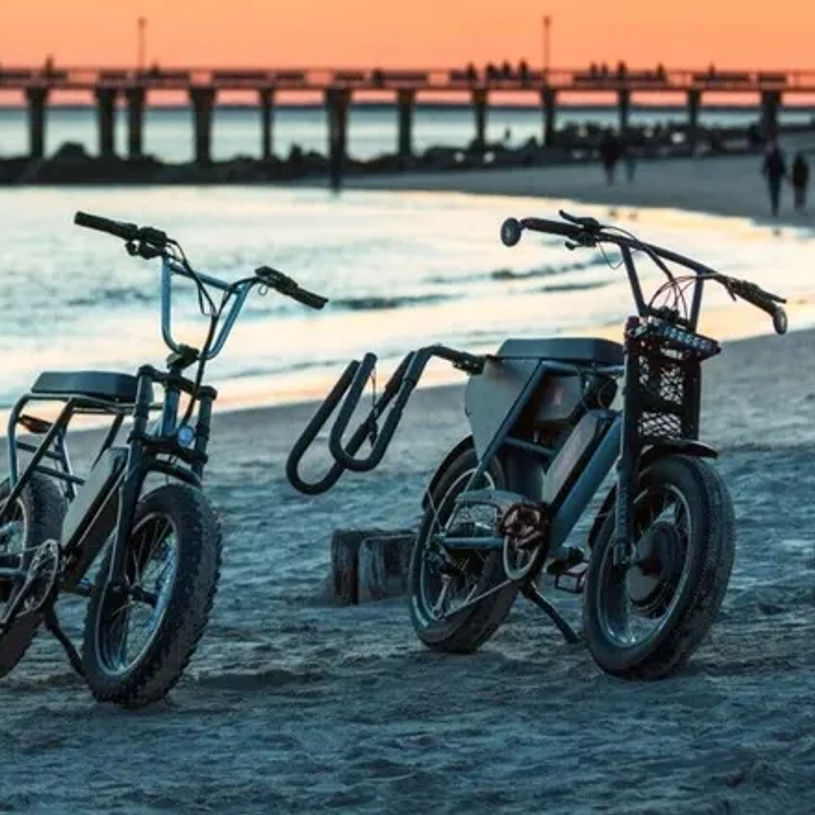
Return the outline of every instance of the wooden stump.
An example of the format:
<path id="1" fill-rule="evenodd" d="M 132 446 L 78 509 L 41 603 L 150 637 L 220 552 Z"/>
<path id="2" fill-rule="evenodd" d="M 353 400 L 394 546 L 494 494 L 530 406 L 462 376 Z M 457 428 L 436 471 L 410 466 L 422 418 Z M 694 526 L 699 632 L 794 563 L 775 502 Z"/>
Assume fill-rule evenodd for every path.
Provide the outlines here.
<path id="1" fill-rule="evenodd" d="M 408 530 L 391 530 L 369 529 L 365 530 L 336 530 L 333 535 L 331 545 L 332 579 L 334 600 L 343 605 L 365 602 L 405 592 L 407 568 L 415 532 Z"/>
<path id="2" fill-rule="evenodd" d="M 366 538 L 361 542 L 358 554 L 358 598 L 357 603 L 368 602 L 405 594 L 407 586 L 407 575 L 410 557 L 416 533 L 408 530 L 401 530 Z"/>

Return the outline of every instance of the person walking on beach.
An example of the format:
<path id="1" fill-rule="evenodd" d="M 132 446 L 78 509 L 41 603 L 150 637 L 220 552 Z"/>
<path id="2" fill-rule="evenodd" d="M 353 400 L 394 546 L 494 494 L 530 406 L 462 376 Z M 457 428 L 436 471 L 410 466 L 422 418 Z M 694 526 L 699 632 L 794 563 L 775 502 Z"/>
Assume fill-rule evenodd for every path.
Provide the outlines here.
<path id="1" fill-rule="evenodd" d="M 791 179 L 794 193 L 794 205 L 796 210 L 800 212 L 805 211 L 806 203 L 807 191 L 809 180 L 809 164 L 802 153 L 798 152 L 793 163 Z"/>
<path id="2" fill-rule="evenodd" d="M 623 152 L 622 143 L 611 129 L 607 129 L 604 134 L 599 146 L 599 150 L 601 161 L 605 171 L 608 185 L 614 184 L 614 175 L 616 166 Z"/>
<path id="3" fill-rule="evenodd" d="M 767 181 L 770 199 L 772 214 L 777 217 L 779 210 L 781 185 L 787 171 L 784 154 L 776 140 L 771 140 L 765 157 L 762 171 Z"/>

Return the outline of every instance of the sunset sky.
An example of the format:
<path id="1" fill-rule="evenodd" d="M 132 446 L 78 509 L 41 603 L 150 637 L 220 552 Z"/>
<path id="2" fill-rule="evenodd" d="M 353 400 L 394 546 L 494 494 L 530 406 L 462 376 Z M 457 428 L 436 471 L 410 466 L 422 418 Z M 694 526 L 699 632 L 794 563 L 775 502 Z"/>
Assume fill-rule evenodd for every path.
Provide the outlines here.
<path id="1" fill-rule="evenodd" d="M 623 58 L 632 66 L 649 66 L 661 61 L 670 67 L 697 67 L 713 62 L 719 67 L 815 68 L 815 4 L 809 0 L 742 0 L 684 0 L 667 4 L 648 0 L 551 0 L 547 2 L 478 0 L 472 3 L 419 0 L 409 3 L 387 0 L 344 0 L 340 2 L 271 2 L 264 0 L 45 0 L 23 3 L 18 0 L 0 0 L 0 65 L 40 63 L 48 53 L 60 64 L 134 64 L 136 57 L 136 19 L 143 14 L 148 20 L 147 59 L 164 65 L 399 66 L 445 66 L 524 58 L 535 65 L 541 62 L 541 18 L 545 12 L 552 16 L 552 65 L 566 67 Z"/>

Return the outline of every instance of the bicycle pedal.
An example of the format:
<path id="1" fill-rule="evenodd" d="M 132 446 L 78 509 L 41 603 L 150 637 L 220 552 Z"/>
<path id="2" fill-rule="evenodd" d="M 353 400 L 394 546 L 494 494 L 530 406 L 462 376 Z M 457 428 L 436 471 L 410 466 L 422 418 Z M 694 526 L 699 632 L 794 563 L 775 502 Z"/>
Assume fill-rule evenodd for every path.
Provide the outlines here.
<path id="1" fill-rule="evenodd" d="M 563 553 L 547 565 L 546 570 L 549 575 L 557 576 L 564 573 L 585 562 L 585 555 L 581 549 L 574 547 L 567 547 Z"/>
<path id="2" fill-rule="evenodd" d="M 554 588 L 568 593 L 579 594 L 583 592 L 588 567 L 588 563 L 583 562 L 570 569 L 556 575 L 554 583 Z"/>

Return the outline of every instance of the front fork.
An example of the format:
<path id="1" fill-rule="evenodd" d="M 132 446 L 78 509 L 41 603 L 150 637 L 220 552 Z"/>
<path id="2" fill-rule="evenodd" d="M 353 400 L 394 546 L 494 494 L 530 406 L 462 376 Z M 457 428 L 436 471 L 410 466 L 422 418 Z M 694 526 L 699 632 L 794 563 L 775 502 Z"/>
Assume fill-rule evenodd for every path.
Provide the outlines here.
<path id="1" fill-rule="evenodd" d="M 618 566 L 627 565 L 630 561 L 633 538 L 633 505 L 638 474 L 640 450 L 639 423 L 640 408 L 639 391 L 640 368 L 639 361 L 639 343 L 632 335 L 639 322 L 638 317 L 630 317 L 627 321 L 625 329 L 625 364 L 620 455 L 617 462 L 617 483 L 615 509 L 615 536 L 613 548 L 613 563 Z"/>
<path id="2" fill-rule="evenodd" d="M 139 372 L 136 401 L 133 414 L 134 420 L 125 468 L 125 474 L 119 489 L 118 512 L 108 580 L 108 590 L 123 590 L 127 552 L 136 506 L 144 477 L 145 452 L 142 440 L 146 434 L 152 391 L 152 379 L 147 373 Z"/>

